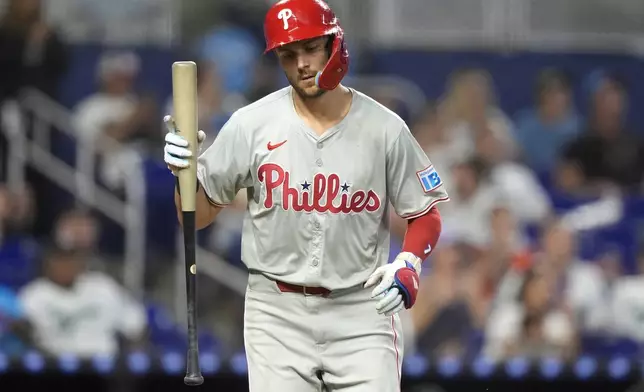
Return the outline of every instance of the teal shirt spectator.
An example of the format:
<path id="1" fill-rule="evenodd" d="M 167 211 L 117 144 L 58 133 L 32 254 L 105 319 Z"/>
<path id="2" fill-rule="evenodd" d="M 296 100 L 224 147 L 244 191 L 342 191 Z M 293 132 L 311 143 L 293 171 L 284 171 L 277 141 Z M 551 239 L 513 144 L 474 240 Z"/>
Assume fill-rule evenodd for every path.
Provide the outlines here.
<path id="1" fill-rule="evenodd" d="M 9 288 L 0 285 L 0 352 L 8 356 L 17 356 L 23 354 L 26 348 L 22 341 L 8 330 L 10 324 L 14 321 L 22 318 L 24 314 L 22 306 L 15 292 Z"/>
<path id="2" fill-rule="evenodd" d="M 539 173 L 546 173 L 551 172 L 557 161 L 561 148 L 581 132 L 581 118 L 577 113 L 571 112 L 559 121 L 551 124 L 545 124 L 540 118 L 535 108 L 522 110 L 516 117 L 515 124 L 515 135 L 517 142 L 522 149 L 523 158 L 526 164 Z"/>

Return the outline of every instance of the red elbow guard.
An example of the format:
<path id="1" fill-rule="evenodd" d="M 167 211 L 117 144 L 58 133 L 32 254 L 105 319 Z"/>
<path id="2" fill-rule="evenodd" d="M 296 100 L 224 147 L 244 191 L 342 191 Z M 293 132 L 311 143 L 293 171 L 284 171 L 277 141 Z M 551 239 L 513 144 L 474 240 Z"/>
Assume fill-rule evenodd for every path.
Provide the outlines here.
<path id="1" fill-rule="evenodd" d="M 402 249 L 403 252 L 409 252 L 417 256 L 422 260 L 426 259 L 436 245 L 438 241 L 442 227 L 441 222 L 441 217 L 438 209 L 435 207 L 429 210 L 426 214 L 408 221 L 408 226 L 404 238 Z"/>

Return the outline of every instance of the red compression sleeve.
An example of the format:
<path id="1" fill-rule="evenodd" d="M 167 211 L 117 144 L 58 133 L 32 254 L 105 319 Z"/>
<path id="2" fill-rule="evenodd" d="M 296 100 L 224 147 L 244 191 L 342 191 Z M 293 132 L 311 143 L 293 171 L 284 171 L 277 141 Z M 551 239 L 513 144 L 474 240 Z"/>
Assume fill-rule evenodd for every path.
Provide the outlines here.
<path id="1" fill-rule="evenodd" d="M 440 213 L 436 207 L 430 209 L 427 213 L 416 218 L 409 220 L 403 242 L 402 251 L 411 253 L 423 260 L 427 257 L 437 244 L 442 226 Z"/>

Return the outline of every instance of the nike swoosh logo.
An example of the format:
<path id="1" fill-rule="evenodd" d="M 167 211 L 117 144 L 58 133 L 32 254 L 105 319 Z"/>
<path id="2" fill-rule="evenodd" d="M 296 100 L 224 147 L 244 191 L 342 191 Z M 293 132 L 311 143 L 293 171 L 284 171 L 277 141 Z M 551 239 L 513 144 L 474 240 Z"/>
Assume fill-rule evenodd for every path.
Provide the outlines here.
<path id="1" fill-rule="evenodd" d="M 270 152 L 271 151 L 281 146 L 287 142 L 287 140 L 285 140 L 281 142 L 276 144 L 271 144 L 269 141 L 267 144 L 267 148 Z"/>

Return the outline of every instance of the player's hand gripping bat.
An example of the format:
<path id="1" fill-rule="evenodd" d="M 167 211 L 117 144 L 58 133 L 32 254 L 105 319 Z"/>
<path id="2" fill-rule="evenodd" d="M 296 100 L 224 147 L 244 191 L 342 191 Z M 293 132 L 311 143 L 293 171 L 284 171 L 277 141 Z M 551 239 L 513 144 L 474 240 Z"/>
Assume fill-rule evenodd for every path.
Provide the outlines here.
<path id="1" fill-rule="evenodd" d="M 187 140 L 192 153 L 190 166 L 177 172 L 178 178 L 182 211 L 187 301 L 187 328 L 188 346 L 186 372 L 184 383 L 191 386 L 201 385 L 204 380 L 200 370 L 197 325 L 196 248 L 196 225 L 195 217 L 197 180 L 196 171 L 197 167 L 196 163 L 198 144 L 197 136 L 198 132 L 197 91 L 197 68 L 196 63 L 188 61 L 181 61 L 173 63 L 172 70 L 174 118 L 176 125 L 177 133 Z"/>

